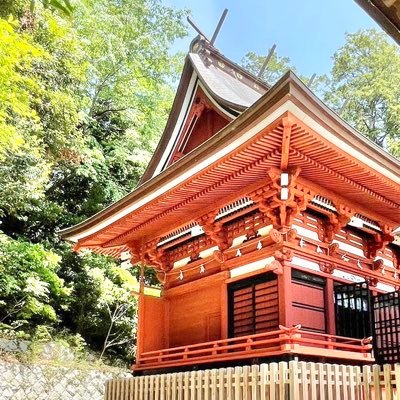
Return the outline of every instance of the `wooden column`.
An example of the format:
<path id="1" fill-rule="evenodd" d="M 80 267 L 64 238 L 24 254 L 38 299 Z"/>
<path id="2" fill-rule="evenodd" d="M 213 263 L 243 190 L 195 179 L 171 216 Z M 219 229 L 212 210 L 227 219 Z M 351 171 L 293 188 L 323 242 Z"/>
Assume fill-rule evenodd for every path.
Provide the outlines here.
<path id="1" fill-rule="evenodd" d="M 145 308 L 144 285 L 144 265 L 142 261 L 140 264 L 139 293 L 138 303 L 137 318 L 137 340 L 136 344 L 137 348 L 137 360 L 139 360 L 142 353 L 143 353 L 144 343 L 144 334 L 145 336 L 144 328 Z"/>
<path id="2" fill-rule="evenodd" d="M 169 348 L 170 346 L 170 301 L 169 297 L 164 299 L 165 303 L 165 312 L 164 316 L 165 326 L 165 348 Z"/>
<path id="3" fill-rule="evenodd" d="M 279 324 L 290 328 L 293 324 L 292 308 L 291 285 L 291 267 L 288 261 L 282 261 L 283 267 L 283 274 L 279 275 L 278 276 L 279 315 Z"/>
<path id="4" fill-rule="evenodd" d="M 138 308 L 137 329 L 137 339 L 136 343 L 137 351 L 136 358 L 138 362 L 143 351 L 144 345 L 144 336 L 145 334 L 144 329 L 145 307 L 145 301 L 144 294 L 142 291 L 139 295 L 138 302 Z"/>
<path id="5" fill-rule="evenodd" d="M 325 305 L 326 319 L 326 324 L 327 333 L 332 335 L 336 335 L 336 326 L 335 315 L 334 292 L 334 280 L 329 276 L 326 281 Z"/>
<path id="6" fill-rule="evenodd" d="M 222 281 L 221 288 L 221 339 L 225 339 L 228 338 L 228 292 L 227 283 L 223 282 Z"/>

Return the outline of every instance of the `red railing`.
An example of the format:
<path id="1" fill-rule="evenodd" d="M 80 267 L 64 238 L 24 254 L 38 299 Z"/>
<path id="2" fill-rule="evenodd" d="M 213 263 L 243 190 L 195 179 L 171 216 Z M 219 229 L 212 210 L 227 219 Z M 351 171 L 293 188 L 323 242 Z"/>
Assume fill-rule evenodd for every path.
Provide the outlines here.
<path id="1" fill-rule="evenodd" d="M 370 339 L 356 339 L 312 332 L 301 330 L 299 326 L 291 328 L 287 328 L 280 326 L 279 330 L 258 334 L 214 341 L 141 353 L 138 357 L 137 363 L 134 367 L 135 370 L 161 368 L 184 365 L 238 360 L 247 358 L 277 356 L 285 354 L 293 354 L 340 359 L 348 359 L 369 362 L 375 361 L 371 355 L 372 347 Z"/>

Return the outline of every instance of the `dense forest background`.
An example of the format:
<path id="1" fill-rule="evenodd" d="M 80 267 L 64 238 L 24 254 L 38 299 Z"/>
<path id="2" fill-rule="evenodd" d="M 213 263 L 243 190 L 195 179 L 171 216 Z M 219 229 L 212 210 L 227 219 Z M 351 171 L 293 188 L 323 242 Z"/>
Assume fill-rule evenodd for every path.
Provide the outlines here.
<path id="1" fill-rule="evenodd" d="M 100 359 L 129 361 L 134 357 L 136 301 L 129 293 L 138 286 L 134 269 L 130 271 L 120 268 L 118 261 L 85 252 L 77 254 L 56 233 L 61 228 L 74 225 L 130 192 L 136 185 L 160 137 L 173 99 L 174 87 L 183 63 L 183 54 L 171 55 L 170 48 L 175 39 L 188 34 L 184 21 L 188 11 L 170 9 L 157 0 L 81 0 L 73 4 L 66 0 L 55 1 L 3 0 L 0 7 L 0 337 L 25 338 L 37 341 L 60 340 L 84 354 L 94 350 Z M 382 32 L 366 31 L 347 35 L 346 42 L 333 56 L 333 67 L 330 76 L 318 76 L 310 85 L 335 111 L 372 140 L 395 155 L 400 155 L 399 136 L 400 112 L 400 51 Z M 289 58 L 274 53 L 262 79 L 272 84 L 289 68 L 294 69 Z M 257 73 L 264 61 L 263 57 L 251 52 L 240 63 L 251 72 Z M 301 77 L 307 84 L 310 77 Z"/>

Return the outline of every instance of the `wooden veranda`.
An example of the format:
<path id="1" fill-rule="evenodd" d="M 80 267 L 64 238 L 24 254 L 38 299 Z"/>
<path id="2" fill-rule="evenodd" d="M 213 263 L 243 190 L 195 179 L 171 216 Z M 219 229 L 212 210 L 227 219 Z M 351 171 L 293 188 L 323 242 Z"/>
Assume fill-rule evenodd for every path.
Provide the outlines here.
<path id="1" fill-rule="evenodd" d="M 300 355 L 304 356 L 331 359 L 344 359 L 354 362 L 373 362 L 372 347 L 369 340 L 349 338 L 325 334 L 321 334 L 303 330 L 299 327 L 289 328 L 280 327 L 281 329 L 274 331 L 228 339 L 214 341 L 142 353 L 133 369 L 136 371 L 177 367 L 207 363 L 226 362 L 247 359 L 284 356 L 296 356 Z"/>

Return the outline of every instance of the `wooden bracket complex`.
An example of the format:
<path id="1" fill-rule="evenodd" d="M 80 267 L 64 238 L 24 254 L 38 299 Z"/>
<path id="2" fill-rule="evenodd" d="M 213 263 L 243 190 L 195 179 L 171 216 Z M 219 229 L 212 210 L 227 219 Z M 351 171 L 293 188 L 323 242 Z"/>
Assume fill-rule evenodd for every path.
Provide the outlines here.
<path id="1" fill-rule="evenodd" d="M 328 274 L 332 274 L 335 268 L 335 265 L 331 263 L 327 262 L 320 262 L 319 265 L 319 267 L 322 273 L 323 272 Z"/>
<path id="2" fill-rule="evenodd" d="M 268 176 L 272 182 L 250 194 L 251 199 L 258 205 L 260 210 L 271 220 L 274 227 L 278 229 L 285 228 L 289 228 L 292 224 L 294 217 L 306 209 L 307 205 L 311 201 L 315 194 L 312 190 L 296 182 L 296 179 L 301 170 L 299 167 L 294 168 L 289 168 L 286 172 L 276 168 L 272 168 L 268 170 Z M 282 173 L 287 173 L 289 182 L 284 188 L 287 195 L 283 195 L 281 180 Z"/>
<path id="3" fill-rule="evenodd" d="M 320 240 L 326 242 L 332 242 L 336 234 L 349 223 L 351 219 L 355 214 L 355 210 L 343 204 L 336 205 L 337 212 L 329 214 L 324 222 L 322 222 L 322 228 L 319 232 Z"/>
<path id="4" fill-rule="evenodd" d="M 284 248 L 277 250 L 274 253 L 274 257 L 277 261 L 281 262 L 288 261 L 292 261 L 293 257 L 293 250 Z"/>
<path id="5" fill-rule="evenodd" d="M 396 246 L 392 247 L 391 249 L 393 257 L 393 261 L 394 267 L 397 271 L 398 270 L 400 269 L 400 249 Z"/>
<path id="6" fill-rule="evenodd" d="M 365 244 L 364 249 L 364 255 L 368 258 L 374 259 L 377 255 L 378 251 L 383 250 L 385 246 L 393 241 L 394 237 L 392 233 L 392 229 L 386 225 L 382 225 L 381 228 L 382 232 L 373 234 L 371 238 L 366 238 L 364 241 Z"/>
<path id="7" fill-rule="evenodd" d="M 222 252 L 228 249 L 232 244 L 232 239 L 229 239 L 227 230 L 221 222 L 215 221 L 215 218 L 218 213 L 218 209 L 217 211 L 208 214 L 200 218 L 199 224 L 202 228 L 207 236 L 211 238 Z"/>
<path id="8" fill-rule="evenodd" d="M 129 251 L 131 255 L 131 263 L 137 263 L 143 261 L 142 253 L 141 251 L 141 247 L 138 242 L 131 241 L 126 244 L 126 245 L 129 249 Z"/>
<path id="9" fill-rule="evenodd" d="M 148 242 L 145 246 L 142 253 L 143 255 L 143 260 L 147 265 L 151 266 L 158 272 L 163 272 L 167 273 L 173 268 L 173 264 L 170 261 L 167 252 L 162 248 L 157 248 L 158 240 Z"/>
<path id="10" fill-rule="evenodd" d="M 158 240 L 156 240 L 148 243 L 141 247 L 137 242 L 128 242 L 127 245 L 130 251 L 132 257 L 130 262 L 135 263 L 140 262 L 146 266 L 154 268 L 156 271 L 156 276 L 158 280 L 161 284 L 165 284 L 166 273 L 172 269 L 172 264 L 169 263 L 167 255 L 163 249 L 157 249 Z"/>
<path id="11" fill-rule="evenodd" d="M 272 262 L 266 265 L 265 270 L 267 271 L 271 271 L 277 275 L 282 275 L 283 273 L 283 267 L 281 263 L 277 260 L 273 260 Z"/>

